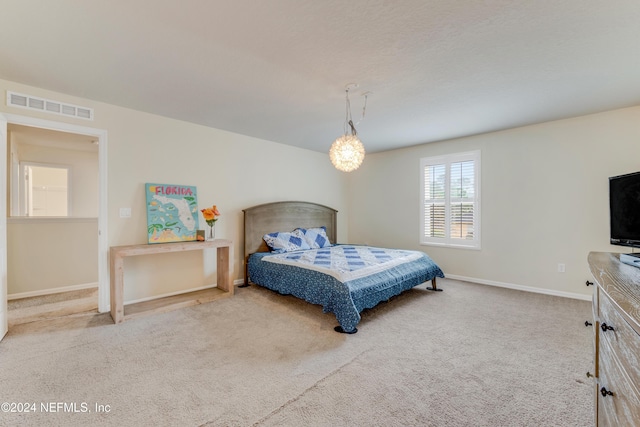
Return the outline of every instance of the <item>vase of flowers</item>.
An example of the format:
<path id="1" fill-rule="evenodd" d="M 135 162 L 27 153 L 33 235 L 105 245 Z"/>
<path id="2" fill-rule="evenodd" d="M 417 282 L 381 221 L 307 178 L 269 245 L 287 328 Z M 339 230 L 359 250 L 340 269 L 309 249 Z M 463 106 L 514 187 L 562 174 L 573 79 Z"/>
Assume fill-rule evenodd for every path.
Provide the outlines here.
<path id="1" fill-rule="evenodd" d="M 205 220 L 209 227 L 208 234 L 207 232 L 206 239 L 208 241 L 215 239 L 215 224 L 221 214 L 218 210 L 216 205 L 211 206 L 213 207 L 202 209 L 201 211 Z"/>

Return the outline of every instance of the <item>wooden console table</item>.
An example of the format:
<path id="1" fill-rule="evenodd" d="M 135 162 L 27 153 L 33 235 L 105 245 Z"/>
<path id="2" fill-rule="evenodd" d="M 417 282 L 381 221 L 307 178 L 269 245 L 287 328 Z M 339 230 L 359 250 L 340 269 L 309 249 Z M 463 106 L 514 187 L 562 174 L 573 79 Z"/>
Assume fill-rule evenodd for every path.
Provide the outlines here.
<path id="1" fill-rule="evenodd" d="M 181 308 L 208 302 L 233 295 L 234 289 L 231 273 L 233 269 L 233 244 L 231 240 L 217 239 L 212 241 L 198 242 L 171 243 L 116 246 L 110 248 L 110 296 L 111 316 L 116 324 L 144 314 L 161 313 Z M 217 287 L 209 289 L 190 292 L 174 296 L 162 297 L 153 300 L 127 305 L 127 313 L 125 314 L 123 299 L 124 281 L 124 258 L 132 256 L 210 249 L 217 248 Z"/>

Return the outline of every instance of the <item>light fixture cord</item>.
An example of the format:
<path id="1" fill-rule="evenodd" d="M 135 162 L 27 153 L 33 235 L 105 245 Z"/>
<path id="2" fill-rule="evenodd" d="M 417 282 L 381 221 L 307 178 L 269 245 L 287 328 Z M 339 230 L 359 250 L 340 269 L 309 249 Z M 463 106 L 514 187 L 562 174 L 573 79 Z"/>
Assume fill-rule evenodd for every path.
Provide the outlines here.
<path id="1" fill-rule="evenodd" d="M 361 119 L 355 124 L 358 124 L 364 119 L 366 110 L 368 96 L 369 92 L 366 92 L 364 95 L 365 98 L 363 107 L 362 112 L 362 114 Z"/>
<path id="2" fill-rule="evenodd" d="M 346 117 L 344 130 L 346 135 L 348 131 L 347 125 L 349 126 L 352 135 L 356 137 L 357 133 L 352 118 L 350 102 L 349 95 L 349 90 L 348 88 L 345 90 L 346 94 Z M 362 115 L 360 120 L 355 124 L 357 125 L 364 119 L 366 111 L 367 102 L 368 96 L 368 92 L 364 94 L 365 99 L 362 111 Z"/>
<path id="3" fill-rule="evenodd" d="M 349 89 L 345 89 L 346 95 L 346 115 L 344 129 L 344 134 L 346 135 L 348 131 L 348 127 L 346 126 L 351 126 L 352 135 L 355 129 L 351 118 L 351 112 L 349 96 Z"/>

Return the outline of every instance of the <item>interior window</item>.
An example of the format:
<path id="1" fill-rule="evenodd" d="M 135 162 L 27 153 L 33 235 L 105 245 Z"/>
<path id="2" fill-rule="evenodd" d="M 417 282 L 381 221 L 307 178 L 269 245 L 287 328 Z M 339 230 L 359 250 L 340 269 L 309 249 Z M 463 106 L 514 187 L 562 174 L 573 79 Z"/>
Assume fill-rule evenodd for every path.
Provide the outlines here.
<path id="1" fill-rule="evenodd" d="M 21 174 L 23 179 L 22 188 L 24 188 L 24 200 L 21 204 L 25 216 L 44 216 L 48 217 L 63 216 L 69 216 L 69 178 L 70 172 L 68 167 L 48 165 L 39 165 L 27 163 L 23 163 L 22 166 L 23 173 Z"/>

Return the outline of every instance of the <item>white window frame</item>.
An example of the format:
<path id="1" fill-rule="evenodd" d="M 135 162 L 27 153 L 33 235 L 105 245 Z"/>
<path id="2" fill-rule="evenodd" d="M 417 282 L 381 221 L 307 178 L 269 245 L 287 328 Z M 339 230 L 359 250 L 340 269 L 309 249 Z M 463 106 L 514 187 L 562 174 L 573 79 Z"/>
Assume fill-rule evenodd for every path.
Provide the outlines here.
<path id="1" fill-rule="evenodd" d="M 420 160 L 420 245 L 426 245 L 468 249 L 481 249 L 481 217 L 480 213 L 481 207 L 481 200 L 480 196 L 481 190 L 481 154 L 480 150 L 450 154 L 446 155 L 422 158 Z M 471 200 L 474 204 L 473 227 L 473 239 L 451 238 L 450 219 L 451 214 L 450 178 L 451 164 L 470 160 L 474 161 L 474 196 Z M 436 165 L 445 165 L 445 195 L 444 199 L 445 209 L 445 238 L 425 236 L 425 178 L 424 169 L 429 166 L 434 166 Z"/>

